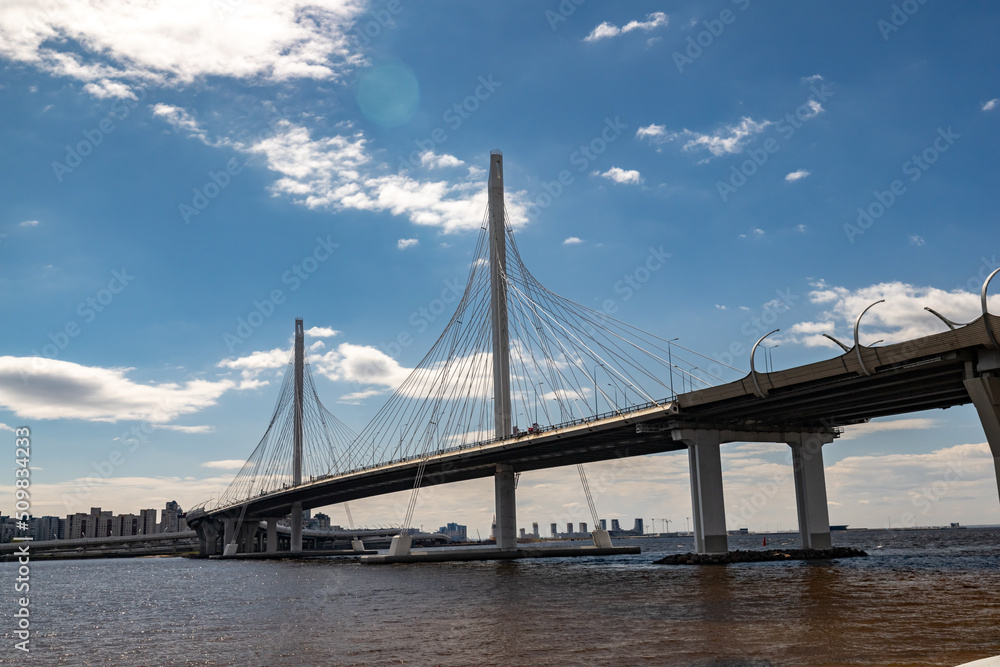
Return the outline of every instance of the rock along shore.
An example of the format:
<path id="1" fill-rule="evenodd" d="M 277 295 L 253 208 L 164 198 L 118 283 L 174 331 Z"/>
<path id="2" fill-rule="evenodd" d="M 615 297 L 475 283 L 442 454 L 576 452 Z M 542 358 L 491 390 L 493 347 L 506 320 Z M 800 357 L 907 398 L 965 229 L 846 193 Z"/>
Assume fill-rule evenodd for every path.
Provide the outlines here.
<path id="1" fill-rule="evenodd" d="M 678 565 L 701 565 L 705 564 L 720 565 L 735 563 L 796 560 L 824 560 L 853 557 L 864 557 L 869 556 L 865 551 L 849 547 L 837 547 L 825 550 L 811 549 L 791 549 L 739 550 L 716 554 L 699 554 L 691 553 L 671 555 L 655 562 L 655 564 Z"/>

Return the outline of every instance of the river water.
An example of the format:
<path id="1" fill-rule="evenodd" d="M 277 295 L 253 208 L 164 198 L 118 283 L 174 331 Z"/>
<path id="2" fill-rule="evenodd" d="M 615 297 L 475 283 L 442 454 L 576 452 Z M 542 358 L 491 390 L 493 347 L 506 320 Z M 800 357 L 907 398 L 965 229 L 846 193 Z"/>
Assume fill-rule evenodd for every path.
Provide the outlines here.
<path id="1" fill-rule="evenodd" d="M 953 665 L 1000 653 L 1000 529 L 969 529 L 921 531 L 854 531 L 834 533 L 834 545 L 863 547 L 871 557 L 818 563 L 790 562 L 710 566 L 657 566 L 652 563 L 664 554 L 691 551 L 691 538 L 640 538 L 641 556 L 377 566 L 350 561 L 212 561 L 172 558 L 31 562 L 31 658 L 12 648 L 15 563 L 0 563 L 5 591 L 3 664 L 74 665 L 592 665 Z M 760 536 L 730 537 L 730 548 L 759 548 Z M 797 546 L 797 536 L 770 536 L 768 546 Z"/>

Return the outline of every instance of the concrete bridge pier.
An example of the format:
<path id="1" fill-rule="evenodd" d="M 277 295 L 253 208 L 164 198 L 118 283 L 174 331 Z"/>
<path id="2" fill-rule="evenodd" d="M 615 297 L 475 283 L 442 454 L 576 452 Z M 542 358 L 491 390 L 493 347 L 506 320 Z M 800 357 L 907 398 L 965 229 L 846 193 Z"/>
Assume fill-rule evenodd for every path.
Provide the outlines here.
<path id="1" fill-rule="evenodd" d="M 978 413 L 993 456 L 998 487 L 998 493 L 1000 493 L 1000 377 L 985 375 L 964 380 L 964 384 Z"/>
<path id="2" fill-rule="evenodd" d="M 219 545 L 218 543 L 221 531 L 221 527 L 217 522 L 209 520 L 205 520 L 197 523 L 194 527 L 197 533 L 199 540 L 199 557 L 206 557 L 220 553 Z"/>
<path id="3" fill-rule="evenodd" d="M 224 518 L 223 523 L 224 528 L 223 535 L 223 556 L 228 556 L 235 555 L 238 551 L 236 528 L 237 519 L 233 518 Z"/>
<path id="4" fill-rule="evenodd" d="M 495 492 L 496 532 L 495 537 L 497 547 L 501 549 L 516 549 L 516 509 L 515 478 L 513 467 L 507 464 L 497 464 L 495 475 Z"/>
<path id="5" fill-rule="evenodd" d="M 302 529 L 303 525 L 302 508 L 301 502 L 292 504 L 291 521 L 291 535 L 290 552 L 294 553 L 298 553 L 302 552 Z"/>
<path id="6" fill-rule="evenodd" d="M 832 549 L 829 519 L 829 515 L 822 450 L 823 445 L 832 442 L 834 434 L 822 433 L 804 433 L 786 443 L 791 447 L 799 529 L 803 549 Z"/>
<path id="7" fill-rule="evenodd" d="M 694 431 L 681 438 L 688 448 L 695 546 L 697 553 L 728 553 L 728 536 L 726 525 L 720 449 L 721 441 L 718 433 L 710 431 Z"/>
<path id="8" fill-rule="evenodd" d="M 278 539 L 277 534 L 277 526 L 278 518 L 267 518 L 266 543 L 266 553 L 276 553 L 278 549 L 277 548 Z"/>
<path id="9" fill-rule="evenodd" d="M 255 550 L 255 541 L 258 528 L 258 523 L 255 521 L 246 521 L 240 526 L 239 535 L 237 540 L 239 553 L 253 553 Z"/>

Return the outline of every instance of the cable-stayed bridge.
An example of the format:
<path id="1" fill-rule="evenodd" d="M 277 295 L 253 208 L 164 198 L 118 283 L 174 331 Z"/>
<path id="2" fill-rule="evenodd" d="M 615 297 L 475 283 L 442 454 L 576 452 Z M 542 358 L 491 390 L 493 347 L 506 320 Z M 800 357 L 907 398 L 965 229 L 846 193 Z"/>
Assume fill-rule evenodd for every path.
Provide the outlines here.
<path id="1" fill-rule="evenodd" d="M 843 356 L 778 372 L 758 372 L 751 352 L 751 374 L 728 384 L 703 369 L 719 362 L 557 295 L 539 283 L 522 262 L 504 211 L 501 154 L 491 154 L 488 205 L 465 291 L 440 338 L 360 434 L 355 434 L 322 406 L 305 358 L 302 320 L 297 320 L 294 350 L 271 421 L 258 447 L 216 505 L 190 511 L 187 522 L 199 532 L 204 554 L 218 553 L 220 537 L 227 553 L 250 550 L 261 521 L 267 522 L 266 550 L 275 550 L 277 519 L 291 515 L 291 552 L 301 552 L 302 510 L 398 491 L 412 490 L 402 525 L 408 527 L 420 487 L 491 476 L 495 479 L 497 550 L 516 550 L 516 476 L 519 472 L 576 464 L 596 527 L 597 514 L 582 465 L 589 462 L 686 449 L 689 455 L 695 546 L 700 553 L 728 550 L 720 446 L 728 442 L 784 442 L 791 446 L 800 532 L 805 549 L 831 546 L 822 449 L 837 437 L 841 427 L 880 417 L 974 402 L 1000 470 L 1000 319 L 988 313 L 986 291 L 995 271 L 982 286 L 983 316 L 963 326 L 937 314 L 947 329 L 941 333 L 883 347 L 863 347 L 857 335 L 863 311 L 856 322 L 853 347 L 842 343 Z M 399 557 L 409 552 L 409 536 L 401 534 L 390 551 Z M 607 532 L 596 529 L 593 534 L 597 547 L 611 547 Z"/>

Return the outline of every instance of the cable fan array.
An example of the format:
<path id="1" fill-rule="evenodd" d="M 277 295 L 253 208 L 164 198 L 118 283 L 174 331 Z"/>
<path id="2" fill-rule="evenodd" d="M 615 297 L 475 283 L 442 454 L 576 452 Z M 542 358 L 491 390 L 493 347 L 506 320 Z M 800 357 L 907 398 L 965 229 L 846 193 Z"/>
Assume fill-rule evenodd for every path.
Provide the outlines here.
<path id="1" fill-rule="evenodd" d="M 550 425 L 593 419 L 668 401 L 681 391 L 702 388 L 722 380 L 679 355 L 694 355 L 703 367 L 721 363 L 669 340 L 654 335 L 553 293 L 537 281 L 524 265 L 515 243 L 513 231 L 504 219 L 508 271 L 502 277 L 506 294 L 509 338 L 512 434 L 545 430 Z M 465 291 L 448 325 L 428 353 L 364 429 L 349 452 L 351 469 L 359 469 L 418 457 L 494 439 L 492 328 L 489 235 L 485 217 Z"/>
<path id="2" fill-rule="evenodd" d="M 277 402 L 267 430 L 252 454 L 219 500 L 217 506 L 233 505 L 292 486 L 293 479 L 294 413 L 294 357 L 287 367 Z M 324 407 L 317 394 L 309 366 L 305 363 L 303 378 L 303 399 L 302 422 L 303 437 L 302 478 L 304 482 L 344 471 L 350 448 L 357 435 Z"/>

